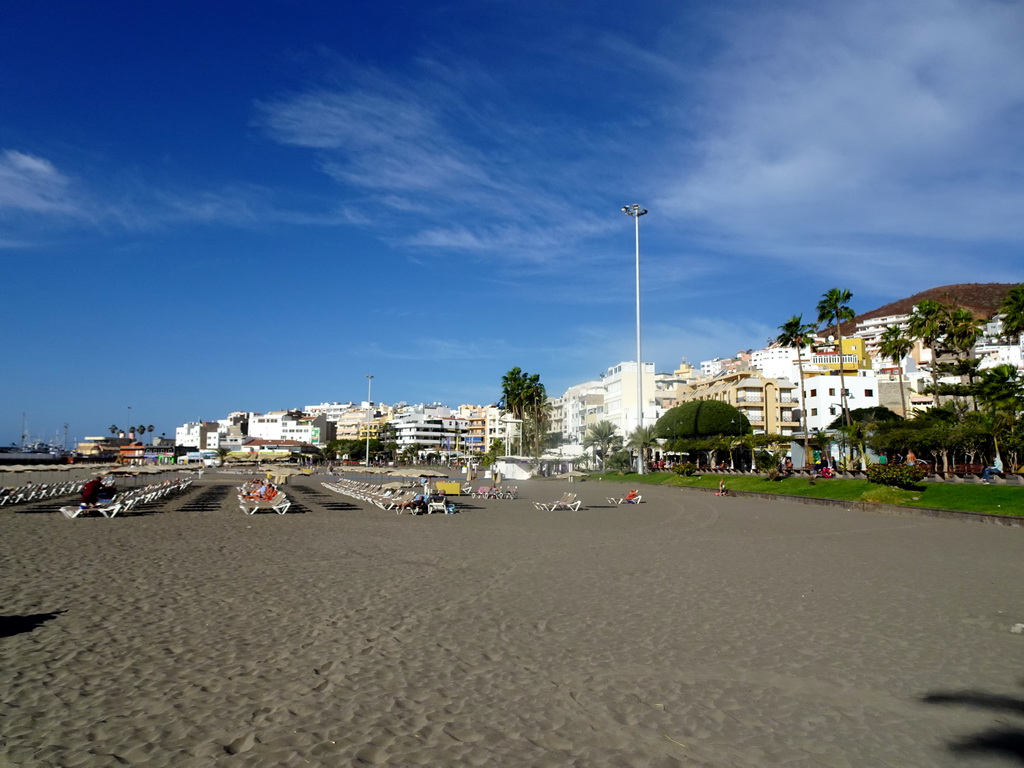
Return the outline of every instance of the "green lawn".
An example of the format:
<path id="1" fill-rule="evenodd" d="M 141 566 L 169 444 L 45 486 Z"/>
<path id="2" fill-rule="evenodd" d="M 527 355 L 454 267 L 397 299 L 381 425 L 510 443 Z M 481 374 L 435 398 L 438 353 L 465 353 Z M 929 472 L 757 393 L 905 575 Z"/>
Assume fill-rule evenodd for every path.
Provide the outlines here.
<path id="1" fill-rule="evenodd" d="M 914 490 L 904 490 L 870 483 L 865 480 L 817 479 L 812 486 L 807 478 L 789 478 L 774 482 L 755 476 L 725 475 L 727 490 L 781 494 L 795 496 L 908 506 L 1015 516 L 1024 516 L 1024 487 L 991 485 L 970 485 L 934 483 L 923 483 Z M 632 485 L 656 484 L 686 487 L 716 488 L 722 476 L 712 475 L 686 477 L 665 472 L 646 475 L 609 473 L 593 475 L 593 479 L 600 479 Z"/>

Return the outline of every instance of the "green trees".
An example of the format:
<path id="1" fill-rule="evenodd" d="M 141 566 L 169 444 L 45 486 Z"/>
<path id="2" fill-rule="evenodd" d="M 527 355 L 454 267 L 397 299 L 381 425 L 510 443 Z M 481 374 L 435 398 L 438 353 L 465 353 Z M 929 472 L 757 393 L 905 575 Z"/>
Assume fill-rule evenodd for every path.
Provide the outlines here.
<path id="1" fill-rule="evenodd" d="M 925 299 L 915 305 L 908 319 L 908 330 L 911 336 L 920 340 L 928 347 L 931 357 L 931 371 L 933 382 L 934 405 L 939 406 L 937 352 L 936 344 L 945 331 L 945 325 L 946 311 L 944 306 L 938 302 L 930 299 Z"/>
<path id="2" fill-rule="evenodd" d="M 802 363 L 802 348 L 807 345 L 815 330 L 814 325 L 802 323 L 802 315 L 794 315 L 782 325 L 779 326 L 780 333 L 775 341 L 783 347 L 795 348 L 797 352 L 797 360 L 800 384 L 800 398 L 802 425 L 802 430 L 804 437 L 804 449 L 805 457 L 810 457 L 809 440 L 805 400 L 804 375 Z"/>
<path id="3" fill-rule="evenodd" d="M 490 467 L 496 462 L 498 458 L 507 455 L 505 444 L 501 438 L 496 438 L 491 441 L 487 451 L 481 458 L 481 464 L 485 467 Z"/>
<path id="4" fill-rule="evenodd" d="M 817 306 L 819 324 L 826 324 L 835 323 L 839 346 L 840 362 L 840 388 L 841 402 L 848 426 L 850 425 L 849 410 L 847 403 L 843 358 L 843 337 L 841 324 L 853 319 L 855 315 L 849 304 L 852 298 L 852 293 L 847 289 L 832 288 L 823 295 Z"/>
<path id="5" fill-rule="evenodd" d="M 671 441 L 683 439 L 725 435 L 733 436 L 748 434 L 751 430 L 749 421 L 740 411 L 730 404 L 715 400 L 695 400 L 675 407 L 666 412 L 655 425 L 656 436 Z"/>
<path id="6" fill-rule="evenodd" d="M 1010 365 L 1000 365 L 983 372 L 980 377 L 977 389 L 977 398 L 986 414 L 989 416 L 992 430 L 995 454 L 1000 456 L 1000 437 L 1004 442 L 1016 432 L 1019 439 L 1021 428 L 1019 415 L 1024 409 L 1024 380 L 1017 369 Z"/>
<path id="7" fill-rule="evenodd" d="M 902 417 L 907 418 L 907 403 L 905 389 L 904 369 L 903 362 L 913 349 L 914 343 L 912 339 L 905 335 L 901 327 L 897 325 L 893 325 L 886 328 L 882 335 L 879 350 L 882 355 L 891 359 L 893 363 L 899 367 L 899 377 L 902 411 Z"/>
<path id="8" fill-rule="evenodd" d="M 521 422 L 523 451 L 531 455 L 538 455 L 542 449 L 550 420 L 550 409 L 544 385 L 540 381 L 539 374 L 528 375 L 518 367 L 513 367 L 502 377 L 502 395 L 503 411 Z"/>
<path id="9" fill-rule="evenodd" d="M 612 453 L 621 446 L 622 438 L 618 433 L 615 425 L 608 421 L 602 421 L 590 426 L 582 442 L 583 448 L 594 448 L 596 453 L 600 453 L 602 470 L 607 467 L 607 462 Z"/>
<path id="10" fill-rule="evenodd" d="M 627 446 L 636 450 L 641 457 L 645 465 L 648 463 L 649 454 L 652 447 L 657 444 L 657 434 L 654 426 L 643 426 L 635 429 L 628 437 Z"/>
<path id="11" fill-rule="evenodd" d="M 1010 290 L 1001 305 L 1000 312 L 1003 316 L 1003 335 L 1009 339 L 1015 339 L 1024 333 L 1024 283 Z"/>
<path id="12" fill-rule="evenodd" d="M 889 423 L 902 421 L 900 416 L 884 406 L 876 406 L 867 408 L 855 409 L 849 412 L 850 424 L 843 424 L 844 418 L 840 415 L 829 425 L 829 429 L 838 429 L 843 435 L 857 450 L 862 470 L 867 467 L 867 445 L 880 423 Z"/>
<path id="13" fill-rule="evenodd" d="M 682 452 L 696 451 L 705 453 L 708 464 L 713 463 L 716 452 L 720 451 L 732 453 L 731 449 L 738 445 L 734 438 L 747 435 L 752 431 L 748 420 L 740 411 L 730 404 L 715 400 L 698 400 L 685 403 L 669 410 L 655 423 L 655 434 L 666 441 L 666 447 L 673 451 Z"/>

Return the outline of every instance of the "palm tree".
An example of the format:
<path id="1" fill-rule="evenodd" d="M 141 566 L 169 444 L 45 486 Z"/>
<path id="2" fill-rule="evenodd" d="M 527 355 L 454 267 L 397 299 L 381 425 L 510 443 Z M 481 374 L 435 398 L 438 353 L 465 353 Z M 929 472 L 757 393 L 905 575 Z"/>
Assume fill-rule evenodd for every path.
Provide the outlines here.
<path id="1" fill-rule="evenodd" d="M 856 316 L 853 310 L 849 307 L 849 303 L 852 298 L 852 293 L 846 289 L 832 288 L 823 295 L 817 306 L 819 324 L 830 324 L 834 322 L 839 343 L 840 369 L 840 388 L 841 402 L 847 426 L 852 425 L 847 404 L 843 357 L 843 338 L 841 324 L 851 320 Z"/>
<path id="2" fill-rule="evenodd" d="M 897 325 L 891 325 L 886 328 L 881 337 L 879 351 L 883 356 L 891 359 L 894 365 L 899 366 L 899 376 L 902 410 L 902 416 L 907 419 L 907 404 L 905 391 L 904 368 L 903 362 L 913 349 L 914 341 L 905 335 L 902 328 Z"/>
<path id="3" fill-rule="evenodd" d="M 592 447 L 599 451 L 601 456 L 601 468 L 605 468 L 607 459 L 614 448 L 622 441 L 617 432 L 617 427 L 609 421 L 601 421 L 590 426 L 582 442 L 583 446 L 587 448 Z"/>
<path id="4" fill-rule="evenodd" d="M 550 417 L 550 407 L 544 386 L 540 381 L 539 374 L 528 375 L 518 367 L 513 367 L 502 377 L 503 410 L 522 422 L 526 449 L 534 453 L 540 453 Z"/>
<path id="5" fill-rule="evenodd" d="M 961 384 L 966 374 L 969 391 L 973 387 L 977 361 L 972 359 L 973 351 L 976 343 L 983 331 L 983 321 L 978 319 L 967 309 L 960 307 L 951 307 L 947 320 L 947 331 L 944 343 L 957 354 L 959 364 L 956 368 L 956 372 L 961 376 Z M 973 409 L 977 410 L 977 399 L 972 396 Z"/>
<path id="6" fill-rule="evenodd" d="M 986 412 L 991 416 L 996 455 L 1000 455 L 998 435 L 1011 429 L 1016 421 L 1018 415 L 1024 408 L 1024 381 L 1015 366 L 1004 364 L 987 370 L 982 373 L 978 383 L 977 396 Z"/>
<path id="7" fill-rule="evenodd" d="M 656 430 L 654 425 L 637 427 L 629 436 L 627 446 L 636 449 L 641 457 L 644 464 L 648 464 L 648 457 L 650 450 L 657 442 Z"/>
<path id="8" fill-rule="evenodd" d="M 1020 284 L 1008 292 L 1001 305 L 1000 312 L 1003 316 L 1003 334 L 1012 340 L 1024 333 L 1024 284 Z"/>
<path id="9" fill-rule="evenodd" d="M 931 370 L 933 382 L 933 389 L 934 405 L 939 406 L 937 357 L 936 342 L 945 334 L 945 320 L 947 316 L 946 307 L 938 302 L 930 299 L 925 299 L 914 306 L 908 320 L 908 331 L 911 336 L 922 341 L 929 349 L 931 357 Z"/>
<path id="10" fill-rule="evenodd" d="M 774 341 L 783 346 L 795 348 L 797 352 L 797 360 L 800 383 L 800 400 L 805 461 L 805 465 L 811 465 L 808 430 L 806 399 L 804 387 L 804 374 L 802 364 L 802 354 L 808 338 L 812 336 L 815 329 L 814 325 L 802 323 L 802 315 L 791 316 L 784 324 L 779 326 L 780 334 Z"/>
<path id="11" fill-rule="evenodd" d="M 116 425 L 112 424 L 108 428 L 112 435 L 117 435 L 117 432 L 118 434 L 120 428 Z"/>

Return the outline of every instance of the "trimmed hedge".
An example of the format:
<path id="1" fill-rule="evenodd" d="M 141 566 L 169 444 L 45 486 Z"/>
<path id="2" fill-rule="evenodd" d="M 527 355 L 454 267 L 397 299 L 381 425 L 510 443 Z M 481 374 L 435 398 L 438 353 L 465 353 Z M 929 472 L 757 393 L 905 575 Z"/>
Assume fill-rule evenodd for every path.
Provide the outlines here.
<path id="1" fill-rule="evenodd" d="M 921 482 L 927 474 L 925 469 L 919 465 L 912 465 L 902 464 L 898 465 L 882 464 L 870 464 L 866 470 L 868 482 L 900 488 L 909 488 Z"/>

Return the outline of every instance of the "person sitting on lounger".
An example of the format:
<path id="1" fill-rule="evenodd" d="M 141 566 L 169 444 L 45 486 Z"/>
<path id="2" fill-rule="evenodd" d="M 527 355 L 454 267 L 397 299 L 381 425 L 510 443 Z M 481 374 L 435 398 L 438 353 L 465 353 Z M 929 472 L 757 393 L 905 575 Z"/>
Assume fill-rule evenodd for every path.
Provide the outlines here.
<path id="1" fill-rule="evenodd" d="M 94 508 L 99 502 L 99 492 L 102 485 L 102 479 L 99 477 L 95 477 L 84 484 L 81 493 L 81 501 L 85 508 Z"/>

